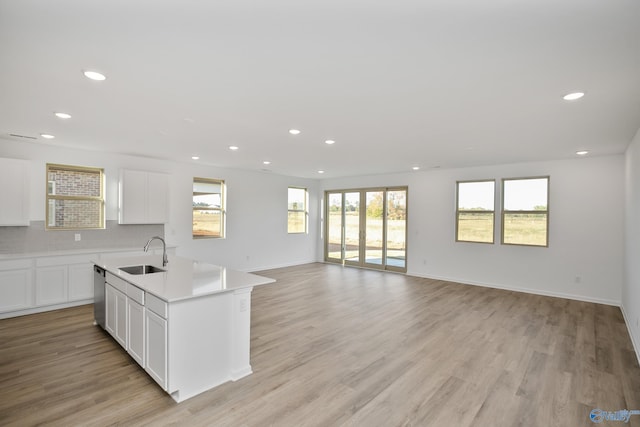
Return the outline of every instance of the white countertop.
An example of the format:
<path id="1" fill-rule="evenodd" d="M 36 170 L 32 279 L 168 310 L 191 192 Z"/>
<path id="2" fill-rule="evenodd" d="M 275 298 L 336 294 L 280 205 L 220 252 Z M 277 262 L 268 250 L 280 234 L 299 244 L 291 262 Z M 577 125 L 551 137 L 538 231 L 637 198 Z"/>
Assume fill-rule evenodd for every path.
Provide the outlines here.
<path id="1" fill-rule="evenodd" d="M 11 260 L 31 258 L 54 257 L 80 255 L 89 255 L 91 256 L 122 252 L 136 252 L 143 253 L 143 246 L 137 246 L 135 247 L 119 247 L 97 248 L 72 249 L 43 251 L 33 252 L 16 253 L 6 254 L 0 254 L 0 261 L 5 260 Z M 149 252 L 157 253 L 163 249 L 161 248 L 154 247 L 149 249 Z M 175 249 L 177 245 L 167 245 L 167 249 Z"/>
<path id="2" fill-rule="evenodd" d="M 208 263 L 170 255 L 167 266 L 162 267 L 162 256 L 154 255 L 105 259 L 93 261 L 95 264 L 128 282 L 133 284 L 167 302 L 172 302 L 199 297 L 216 293 L 233 291 L 275 282 L 276 280 L 250 273 L 242 272 Z M 152 265 L 167 271 L 149 274 L 133 275 L 121 270 L 118 268 L 136 265 Z"/>

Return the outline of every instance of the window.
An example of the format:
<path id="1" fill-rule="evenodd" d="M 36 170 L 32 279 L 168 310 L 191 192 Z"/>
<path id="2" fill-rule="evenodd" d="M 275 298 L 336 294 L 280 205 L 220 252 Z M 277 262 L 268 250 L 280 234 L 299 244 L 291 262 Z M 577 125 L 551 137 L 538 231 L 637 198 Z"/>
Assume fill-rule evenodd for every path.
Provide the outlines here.
<path id="1" fill-rule="evenodd" d="M 463 242 L 494 243 L 494 212 L 495 180 L 481 181 L 457 182 L 456 236 L 456 241 Z"/>
<path id="2" fill-rule="evenodd" d="M 302 188 L 288 187 L 288 233 L 307 233 L 307 221 L 308 213 L 307 209 L 308 201 L 308 196 L 307 189 Z"/>
<path id="3" fill-rule="evenodd" d="M 220 180 L 201 178 L 194 178 L 193 183 L 193 219 L 192 234 L 194 239 L 207 238 L 224 238 L 225 230 L 225 188 L 224 181 Z"/>
<path id="4" fill-rule="evenodd" d="M 502 184 L 503 188 L 502 237 L 502 244 L 508 244 L 538 246 L 548 247 L 548 205 L 549 177 L 536 177 L 534 178 L 503 179 Z"/>
<path id="5" fill-rule="evenodd" d="M 46 200 L 46 229 L 50 230 L 77 229 L 101 229 L 105 227 L 104 214 L 105 207 L 104 200 L 103 169 L 64 165 L 46 164 L 47 189 Z"/>

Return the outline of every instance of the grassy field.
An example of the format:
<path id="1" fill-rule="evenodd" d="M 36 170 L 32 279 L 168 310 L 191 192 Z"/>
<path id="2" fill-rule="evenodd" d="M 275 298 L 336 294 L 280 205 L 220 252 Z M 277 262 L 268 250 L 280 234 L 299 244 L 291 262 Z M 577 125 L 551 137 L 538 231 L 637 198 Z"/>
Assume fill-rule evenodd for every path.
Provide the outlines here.
<path id="1" fill-rule="evenodd" d="M 221 216 L 219 212 L 203 211 L 193 211 L 193 237 L 222 237 L 221 222 Z"/>
<path id="2" fill-rule="evenodd" d="M 401 258 L 405 256 L 405 230 L 406 222 L 403 220 L 389 220 L 387 223 L 387 257 L 391 256 Z M 367 219 L 367 258 L 382 258 L 382 248 L 383 246 L 382 237 L 383 219 Z M 353 259 L 358 257 L 359 238 L 359 218 L 357 214 L 348 212 L 345 216 L 346 226 L 346 238 L 345 240 L 346 248 L 345 259 Z M 329 219 L 329 245 L 328 252 L 330 258 L 340 258 L 341 254 L 340 246 L 341 242 L 341 224 L 339 212 L 331 212 Z"/>
<path id="3" fill-rule="evenodd" d="M 193 211 L 193 237 L 221 237 L 222 233 L 220 221 L 220 215 L 218 212 L 204 211 Z M 288 229 L 289 233 L 304 233 L 306 230 L 304 220 L 304 213 L 293 212 L 289 212 L 288 219 Z"/>
<path id="4" fill-rule="evenodd" d="M 305 222 L 305 212 L 288 212 L 288 233 L 303 233 L 306 231 Z"/>
<path id="5" fill-rule="evenodd" d="M 546 214 L 505 214 L 504 235 L 504 243 L 529 245 L 546 246 L 547 242 L 547 219 Z M 485 242 L 491 243 L 493 240 L 493 231 L 492 224 L 493 214 L 489 213 L 460 213 L 458 229 L 458 241 Z"/>
<path id="6" fill-rule="evenodd" d="M 458 221 L 457 240 L 460 241 L 493 243 L 493 213 L 476 212 L 470 213 L 459 213 Z"/>
<path id="7" fill-rule="evenodd" d="M 513 244 L 519 244 L 545 246 L 547 245 L 547 214 L 509 214 L 505 215 L 504 232 L 504 243 Z"/>

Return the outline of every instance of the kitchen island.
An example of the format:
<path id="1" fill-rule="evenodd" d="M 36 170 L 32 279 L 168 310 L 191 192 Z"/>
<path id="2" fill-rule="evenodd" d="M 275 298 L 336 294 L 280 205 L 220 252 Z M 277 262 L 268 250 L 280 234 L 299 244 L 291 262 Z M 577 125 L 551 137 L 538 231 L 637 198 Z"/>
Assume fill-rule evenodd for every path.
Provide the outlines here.
<path id="1" fill-rule="evenodd" d="M 113 258 L 93 263 L 105 271 L 105 329 L 177 403 L 228 381 L 235 381 L 252 373 L 250 362 L 250 322 L 251 294 L 253 287 L 274 282 L 272 279 L 219 266 L 170 255 L 167 265 L 163 266 L 162 256 L 141 256 L 137 257 Z M 144 272 L 142 266 L 150 266 Z"/>

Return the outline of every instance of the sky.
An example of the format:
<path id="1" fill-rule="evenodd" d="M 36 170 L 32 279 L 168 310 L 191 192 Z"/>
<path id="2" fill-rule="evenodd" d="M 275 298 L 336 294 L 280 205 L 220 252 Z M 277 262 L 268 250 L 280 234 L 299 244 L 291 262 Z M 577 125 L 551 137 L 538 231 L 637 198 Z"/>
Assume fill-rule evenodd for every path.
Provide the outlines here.
<path id="1" fill-rule="evenodd" d="M 504 210 L 534 210 L 534 206 L 547 206 L 548 184 L 547 178 L 537 178 L 532 179 L 508 180 L 504 182 L 505 200 Z M 495 181 L 481 181 L 479 182 L 462 182 L 458 185 L 459 209 L 467 209 L 482 208 L 488 210 L 495 210 Z"/>

